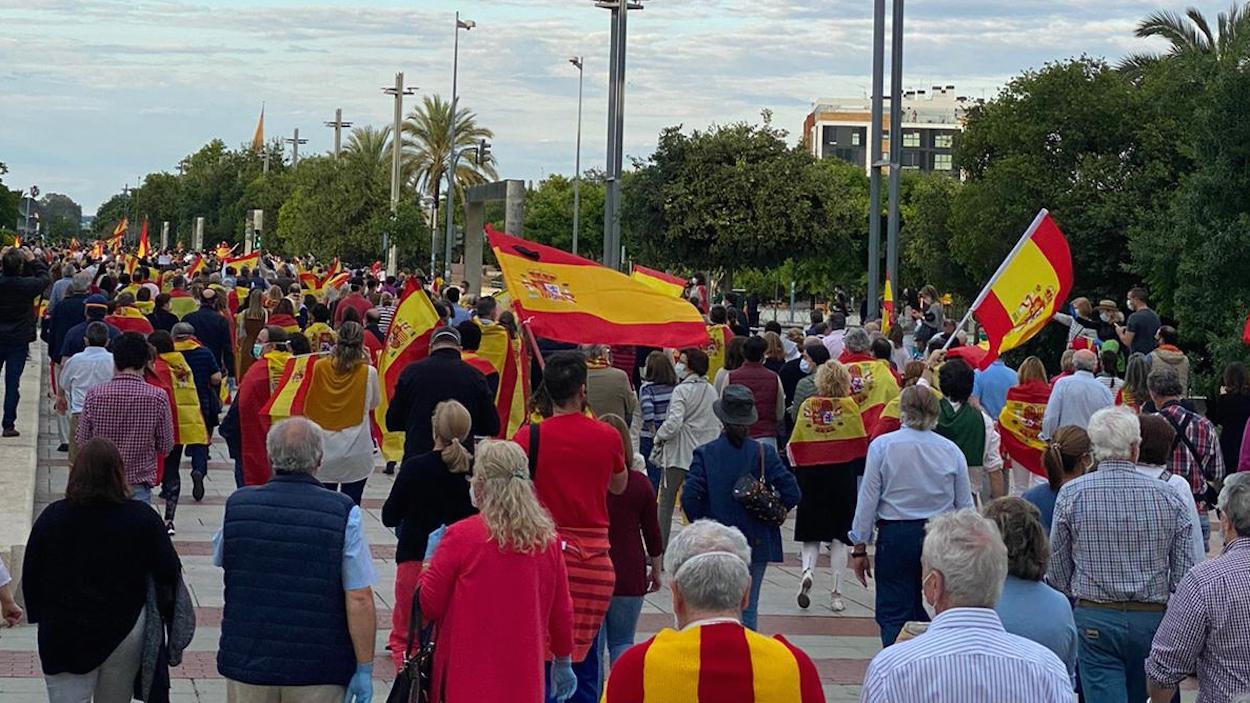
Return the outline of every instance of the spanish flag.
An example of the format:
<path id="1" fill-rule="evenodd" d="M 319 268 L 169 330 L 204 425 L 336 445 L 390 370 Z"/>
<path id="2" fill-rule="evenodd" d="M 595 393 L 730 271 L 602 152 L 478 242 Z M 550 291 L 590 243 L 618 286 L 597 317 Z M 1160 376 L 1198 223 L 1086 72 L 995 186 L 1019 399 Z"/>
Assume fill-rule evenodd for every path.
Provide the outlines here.
<path id="1" fill-rule="evenodd" d="M 175 296 L 171 292 L 170 305 L 170 312 L 180 319 L 200 309 L 200 303 L 195 297 L 181 290 L 180 295 Z"/>
<path id="2" fill-rule="evenodd" d="M 1047 444 L 1040 438 L 1043 417 L 1051 390 L 1048 384 L 1037 380 L 1009 389 L 1004 407 L 998 418 L 998 427 L 1002 442 L 1003 451 L 1017 464 L 1042 477 L 1048 476 L 1041 460 Z"/>
<path id="3" fill-rule="evenodd" d="M 104 245 L 101 240 L 97 240 L 93 245 L 93 246 L 89 253 L 89 257 L 94 260 L 102 259 L 104 253 L 103 249 Z"/>
<path id="4" fill-rule="evenodd" d="M 512 335 L 502 325 L 482 325 L 478 322 L 482 332 L 482 340 L 478 353 L 479 357 L 489 363 L 491 370 L 499 374 L 499 381 L 496 399 L 496 405 L 501 427 L 500 438 L 512 437 L 524 422 L 527 396 L 527 389 L 523 383 L 522 369 L 527 362 L 522 352 L 523 346 L 520 339 Z"/>
<path id="5" fill-rule="evenodd" d="M 399 377 L 408 364 L 418 361 L 428 356 L 431 337 L 440 320 L 429 299 L 418 285 L 415 277 L 410 277 L 406 283 L 391 324 L 388 329 L 385 346 L 379 358 L 377 367 L 382 391 L 381 403 L 375 412 L 376 423 L 382 428 L 386 427 L 385 416 Z M 403 455 L 404 432 L 385 432 L 381 451 L 387 461 L 399 461 Z"/>
<path id="6" fill-rule="evenodd" d="M 627 651 L 613 666 L 602 703 L 752 703 L 758 701 L 785 701 L 789 703 L 817 703 L 825 700 L 818 671 L 810 658 L 779 635 L 773 638 L 751 631 L 734 622 L 715 622 L 680 630 L 664 629 L 651 639 Z"/>
<path id="7" fill-rule="evenodd" d="M 987 354 L 978 367 L 984 369 L 1003 353 L 1025 343 L 1044 327 L 1065 302 L 1073 284 L 1073 270 L 1069 245 L 1047 210 L 1043 208 L 973 304 L 971 311 L 988 336 Z"/>
<path id="8" fill-rule="evenodd" d="M 148 229 L 149 222 L 146 217 L 142 224 L 141 231 L 135 256 L 136 259 L 142 259 L 147 258 L 150 254 L 150 247 Z"/>
<path id="9" fill-rule="evenodd" d="M 814 396 L 807 399 L 798 410 L 794 428 L 786 449 L 791 465 L 797 467 L 842 464 L 867 456 L 868 436 L 855 399 L 849 397 L 831 398 Z"/>
<path id="10" fill-rule="evenodd" d="M 246 267 L 253 269 L 259 265 L 260 259 L 260 251 L 254 251 L 254 252 L 236 257 L 227 257 L 222 262 L 223 267 L 228 266 L 235 266 L 239 268 Z"/>
<path id="11" fill-rule="evenodd" d="M 328 270 L 327 270 L 325 278 L 327 280 L 343 272 L 342 266 L 339 257 L 336 256 L 333 260 Z"/>
<path id="12" fill-rule="evenodd" d="M 206 265 L 203 254 L 197 254 L 192 263 L 188 266 L 186 274 L 188 278 L 194 277 L 207 266 Z"/>
<path id="13" fill-rule="evenodd" d="M 369 368 L 363 364 L 343 374 L 335 368 L 330 356 L 317 354 L 293 356 L 289 359 L 269 401 L 262 409 L 262 414 L 267 415 L 272 423 L 294 416 L 305 416 L 327 431 L 341 431 L 360 424 L 365 413 Z"/>
<path id="14" fill-rule="evenodd" d="M 717 374 L 724 366 L 726 349 L 729 342 L 735 335 L 727 325 L 721 324 L 707 325 L 707 333 L 710 340 L 703 350 L 708 354 L 709 364 L 707 379 L 714 380 Z"/>
<path id="15" fill-rule="evenodd" d="M 251 144 L 251 150 L 258 152 L 263 151 L 264 143 L 264 104 L 262 108 L 253 138 Z"/>
<path id="16" fill-rule="evenodd" d="M 864 426 L 869 434 L 872 433 L 887 404 L 900 395 L 900 389 L 888 361 L 875 359 L 868 361 L 858 361 L 845 364 L 851 376 L 851 394 L 860 410 Z"/>
<path id="17" fill-rule="evenodd" d="M 634 265 L 631 275 L 633 279 L 669 296 L 680 298 L 685 290 L 686 281 L 679 277 L 663 272 L 636 265 Z"/>
<path id="18" fill-rule="evenodd" d="M 169 396 L 174 417 L 174 436 L 175 444 L 184 445 L 207 445 L 209 441 L 195 380 L 191 369 L 183 354 L 179 351 L 159 354 L 159 359 L 162 363 L 155 364 L 156 385 L 164 389 Z"/>
<path id="19" fill-rule="evenodd" d="M 112 234 L 107 240 L 107 246 L 112 249 L 115 253 L 120 251 L 121 246 L 128 229 L 128 217 L 124 216 L 116 226 Z"/>
<path id="20" fill-rule="evenodd" d="M 215 255 L 223 264 L 237 246 L 238 245 L 231 246 L 224 242 L 221 242 L 215 247 L 214 252 Z"/>
<path id="21" fill-rule="evenodd" d="M 699 312 L 688 303 L 660 292 L 621 273 L 563 251 L 500 233 L 488 227 L 486 231 L 519 320 L 528 325 L 535 336 L 557 341 L 682 348 L 707 345 L 707 331 Z"/>
<path id="22" fill-rule="evenodd" d="M 14 237 L 14 242 L 12 246 L 16 248 L 20 248 L 22 246 L 21 235 L 19 234 Z"/>
<path id="23" fill-rule="evenodd" d="M 888 335 L 893 321 L 895 308 L 891 284 L 888 275 L 884 284 L 883 294 L 881 328 L 882 334 Z"/>

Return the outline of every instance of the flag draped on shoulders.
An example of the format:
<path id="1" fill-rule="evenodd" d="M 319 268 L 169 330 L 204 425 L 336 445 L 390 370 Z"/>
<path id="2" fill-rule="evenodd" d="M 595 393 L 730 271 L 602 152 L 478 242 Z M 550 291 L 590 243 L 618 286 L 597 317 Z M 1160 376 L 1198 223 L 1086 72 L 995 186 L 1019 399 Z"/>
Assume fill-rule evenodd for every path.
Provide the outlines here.
<path id="1" fill-rule="evenodd" d="M 794 429 L 786 449 L 791 465 L 799 467 L 843 464 L 863 457 L 867 454 L 868 436 L 858 406 L 852 397 L 833 398 L 814 396 L 804 401 L 797 413 Z"/>
<path id="2" fill-rule="evenodd" d="M 262 411 L 273 423 L 294 416 L 305 416 L 327 431 L 341 431 L 360 424 L 365 412 L 369 367 L 362 364 L 347 372 L 341 372 L 335 368 L 331 356 L 318 354 L 294 356 L 288 360 L 276 387 Z"/>
<path id="3" fill-rule="evenodd" d="M 385 417 L 400 374 L 407 365 L 428 356 L 431 337 L 440 319 L 431 302 L 414 278 L 409 278 L 398 302 L 393 319 L 387 331 L 385 346 L 379 356 L 377 366 L 382 393 L 381 402 L 375 412 L 375 418 L 379 427 L 386 428 Z M 383 433 L 382 452 L 387 461 L 399 461 L 403 455 L 404 433 L 387 431 Z"/>
<path id="4" fill-rule="evenodd" d="M 1040 381 L 1033 381 L 1009 389 L 1004 407 L 997 420 L 1003 450 L 1017 464 L 1042 477 L 1048 476 L 1041 460 L 1047 444 L 1040 438 L 1043 417 L 1050 394 L 1050 386 Z"/>
<path id="5" fill-rule="evenodd" d="M 900 395 L 900 388 L 888 361 L 873 358 L 873 360 L 857 361 L 845 364 L 851 378 L 851 394 L 859 409 L 865 429 L 871 435 L 887 404 Z"/>
<path id="6" fill-rule="evenodd" d="M 681 348 L 707 344 L 706 331 L 701 315 L 689 303 L 656 290 L 624 274 L 560 250 L 498 232 L 488 227 L 487 234 L 502 272 L 504 284 L 511 297 L 518 318 L 535 336 L 557 341 Z"/>
<path id="7" fill-rule="evenodd" d="M 724 367 L 726 349 L 730 340 L 735 336 L 727 325 L 721 324 L 707 325 L 707 333 L 709 340 L 704 349 L 708 357 L 708 372 L 706 378 L 715 381 L 716 373 Z"/>
<path id="8" fill-rule="evenodd" d="M 189 293 L 182 291 L 178 291 L 179 294 L 170 293 L 170 312 L 180 319 L 198 310 L 200 306 L 198 300 Z"/>
<path id="9" fill-rule="evenodd" d="M 1042 329 L 1066 301 L 1073 284 L 1073 269 L 1069 244 L 1047 210 L 1042 209 L 1014 249 L 1002 263 L 992 279 L 973 304 L 972 313 L 987 335 L 986 354 L 977 368 L 985 369 L 1003 353 L 1024 344 Z"/>
<path id="10" fill-rule="evenodd" d="M 161 363 L 155 364 L 155 385 L 163 389 L 169 398 L 171 410 L 173 414 L 174 443 L 178 445 L 204 445 L 209 443 L 208 435 L 193 373 L 188 363 L 179 351 L 158 354 Z"/>
<path id="11" fill-rule="evenodd" d="M 499 375 L 499 383 L 496 396 L 496 406 L 500 422 L 500 438 L 512 437 L 525 420 L 527 386 L 524 382 L 523 370 L 528 362 L 523 353 L 524 348 L 519 338 L 509 333 L 507 329 L 499 325 L 482 325 L 478 323 L 482 331 L 482 340 L 477 355 L 489 364 L 490 369 Z"/>
<path id="12" fill-rule="evenodd" d="M 637 265 L 634 265 L 631 274 L 631 278 L 669 296 L 680 298 L 685 290 L 686 281 L 679 277 L 660 271 Z"/>

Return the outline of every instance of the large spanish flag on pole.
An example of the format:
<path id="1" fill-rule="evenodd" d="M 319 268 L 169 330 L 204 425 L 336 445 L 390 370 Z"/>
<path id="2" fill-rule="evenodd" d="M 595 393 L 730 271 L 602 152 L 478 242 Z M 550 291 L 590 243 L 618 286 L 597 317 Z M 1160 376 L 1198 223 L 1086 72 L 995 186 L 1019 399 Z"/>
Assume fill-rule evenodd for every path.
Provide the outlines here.
<path id="1" fill-rule="evenodd" d="M 270 399 L 260 411 L 274 423 L 293 416 L 307 417 L 326 431 L 341 431 L 360 424 L 365 411 L 369 372 L 367 365 L 360 365 L 345 373 L 339 372 L 328 355 L 310 354 L 291 357 L 288 361 Z"/>
<path id="2" fill-rule="evenodd" d="M 626 275 L 560 250 L 494 231 L 488 227 L 486 231 L 519 320 L 537 337 L 566 342 L 614 344 L 680 348 L 707 345 L 707 333 L 701 314 L 689 303 L 656 290 Z"/>
<path id="3" fill-rule="evenodd" d="M 227 257 L 222 262 L 223 268 L 227 266 L 247 267 L 253 269 L 260 264 L 260 251 L 254 251 L 254 252 L 236 257 Z"/>
<path id="4" fill-rule="evenodd" d="M 116 226 L 112 235 L 106 241 L 106 245 L 115 252 L 119 252 L 128 229 L 128 217 L 124 216 Z"/>
<path id="5" fill-rule="evenodd" d="M 415 278 L 410 277 L 407 281 L 386 336 L 386 343 L 379 357 L 377 366 L 382 393 L 381 403 L 375 412 L 376 422 L 383 431 L 382 453 L 387 461 L 399 461 L 403 455 L 404 433 L 385 431 L 386 425 L 385 416 L 399 377 L 408 364 L 421 360 L 428 356 L 431 337 L 440 320 L 429 299 L 419 287 Z"/>
<path id="6" fill-rule="evenodd" d="M 686 281 L 679 277 L 660 271 L 637 265 L 634 265 L 631 274 L 631 278 L 667 295 L 680 298 L 685 289 Z"/>
<path id="7" fill-rule="evenodd" d="M 968 315 L 975 316 L 987 336 L 987 354 L 977 367 L 985 369 L 1000 355 L 1025 343 L 1042 329 L 1065 302 L 1073 284 L 1073 268 L 1068 243 L 1047 210 L 1042 209 L 972 305 Z"/>
<path id="8" fill-rule="evenodd" d="M 1017 464 L 1042 477 L 1048 476 L 1041 460 L 1047 445 L 1040 437 L 1043 417 L 1051 391 L 1049 384 L 1038 381 L 1032 381 L 1026 384 L 1011 388 L 1008 392 L 1005 405 L 998 418 L 998 427 L 1001 437 L 1003 451 Z"/>
<path id="9" fill-rule="evenodd" d="M 147 258 L 150 254 L 150 247 L 148 229 L 149 220 L 145 217 L 142 224 L 141 231 L 135 255 L 137 259 L 142 259 Z"/>
<path id="10" fill-rule="evenodd" d="M 852 397 L 835 398 L 811 397 L 804 402 L 798 411 L 793 432 L 786 449 L 791 465 L 799 467 L 844 464 L 867 455 L 868 437 L 858 406 Z"/>

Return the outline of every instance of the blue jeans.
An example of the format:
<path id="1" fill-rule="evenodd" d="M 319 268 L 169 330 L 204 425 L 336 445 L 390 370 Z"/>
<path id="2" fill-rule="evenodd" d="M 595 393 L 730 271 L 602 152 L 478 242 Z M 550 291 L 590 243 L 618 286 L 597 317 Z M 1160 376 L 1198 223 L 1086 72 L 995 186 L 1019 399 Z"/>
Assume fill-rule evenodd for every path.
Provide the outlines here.
<path id="1" fill-rule="evenodd" d="M 1198 510 L 1198 522 L 1203 536 L 1204 550 L 1210 551 L 1210 546 L 1211 525 L 1210 521 L 1208 506 L 1204 503 Z"/>
<path id="2" fill-rule="evenodd" d="M 764 577 L 768 562 L 752 562 L 749 568 L 751 576 L 751 589 L 748 606 L 742 613 L 742 621 L 744 626 L 754 631 L 758 631 L 758 605 Z"/>
<path id="3" fill-rule="evenodd" d="M 0 362 L 4 367 L 5 392 L 3 410 L 3 418 L 0 424 L 5 429 L 11 429 L 15 427 L 17 409 L 20 397 L 20 381 L 29 352 L 29 344 L 6 345 L 0 346 Z"/>
<path id="4" fill-rule="evenodd" d="M 894 643 L 904 624 L 909 621 L 929 621 L 929 616 L 923 606 L 921 554 L 924 540 L 925 520 L 878 522 L 875 564 L 876 596 L 875 618 L 880 628 L 883 648 Z"/>
<path id="5" fill-rule="evenodd" d="M 649 458 L 654 446 L 654 439 L 651 437 L 641 437 L 639 441 L 639 451 L 642 456 L 646 458 L 646 468 L 648 477 L 652 485 L 653 490 L 658 495 L 661 481 L 663 474 L 663 468 L 654 464 Z"/>
<path id="6" fill-rule="evenodd" d="M 236 489 L 244 487 L 245 483 L 243 468 L 243 463 L 241 458 L 234 458 L 234 478 L 236 485 Z"/>
<path id="7" fill-rule="evenodd" d="M 130 485 L 132 492 L 132 498 L 145 504 L 150 504 L 151 500 L 151 488 L 143 484 Z"/>
<path id="8" fill-rule="evenodd" d="M 1150 652 L 1152 640 L 1164 614 L 1163 612 L 1131 611 L 1086 607 L 1078 605 L 1073 612 L 1078 635 L 1078 663 L 1085 700 L 1095 703 L 1103 701 L 1142 701 L 1147 697 L 1147 684 L 1143 665 Z"/>
<path id="9" fill-rule="evenodd" d="M 566 703 L 599 703 L 602 692 L 604 673 L 602 666 L 601 648 L 605 630 L 601 627 L 595 638 L 587 655 L 583 661 L 573 663 L 572 668 L 577 678 L 577 686 L 571 698 L 567 699 Z M 551 664 L 547 662 L 544 669 L 544 686 L 550 685 Z M 558 703 L 547 690 L 545 697 L 546 703 Z"/>
<path id="10" fill-rule="evenodd" d="M 644 600 L 643 596 L 613 596 L 605 618 L 602 637 L 606 642 L 610 664 L 614 664 L 617 659 L 633 645 L 637 626 Z"/>

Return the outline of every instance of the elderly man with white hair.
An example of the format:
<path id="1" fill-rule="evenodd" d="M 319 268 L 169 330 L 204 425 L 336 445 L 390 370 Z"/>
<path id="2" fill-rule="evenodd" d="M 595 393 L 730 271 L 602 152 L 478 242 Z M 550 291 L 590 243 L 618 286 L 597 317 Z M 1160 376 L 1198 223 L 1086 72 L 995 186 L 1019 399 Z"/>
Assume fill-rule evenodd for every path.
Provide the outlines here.
<path id="1" fill-rule="evenodd" d="M 1110 390 L 1095 378 L 1094 373 L 1097 368 L 1097 357 L 1092 351 L 1083 349 L 1075 352 L 1073 356 L 1074 371 L 1072 375 L 1059 379 L 1053 388 L 1043 416 L 1041 435 L 1042 439 L 1049 439 L 1062 426 L 1074 426 L 1086 429 L 1093 414 L 1101 409 L 1113 406 L 1116 401 Z"/>
<path id="2" fill-rule="evenodd" d="M 770 638 L 745 628 L 741 621 L 741 611 L 746 607 L 751 589 L 750 548 L 741 530 L 707 519 L 695 521 L 674 536 L 665 553 L 665 570 L 669 573 L 676 629 L 665 629 L 651 639 L 628 650 L 613 664 L 603 703 L 639 703 L 645 697 L 646 703 L 823 703 L 825 699 L 816 667 L 807 655 L 780 636 Z"/>
<path id="3" fill-rule="evenodd" d="M 1199 690 L 1198 703 L 1223 703 L 1242 699 L 1237 695 L 1250 692 L 1250 629 L 1247 625 L 1250 620 L 1250 473 L 1237 473 L 1227 479 L 1219 496 L 1220 528 L 1225 546 L 1220 556 L 1195 567 L 1184 577 L 1171 599 L 1165 616 L 1154 637 L 1146 667 L 1151 698 L 1157 701 L 1170 700 L 1176 688 L 1184 678 L 1196 674 Z"/>
<path id="4" fill-rule="evenodd" d="M 371 698 L 376 622 L 372 585 L 376 578 L 359 508 L 346 495 L 325 489 L 315 478 L 323 457 L 321 428 L 304 417 L 296 417 L 276 423 L 267 434 L 267 451 L 274 475 L 265 485 L 240 488 L 228 498 L 222 528 L 214 538 L 213 563 L 224 568 L 224 607 L 217 661 L 219 673 L 227 679 L 227 700 L 231 703 L 267 703 L 271 701 L 302 703 L 367 703 Z"/>
<path id="5" fill-rule="evenodd" d="M 1007 699 L 1017 703 L 1071 703 L 1073 696 L 1071 681 L 1064 664 L 1049 648 L 1005 631 L 995 608 L 1008 572 L 1008 552 L 994 523 L 968 508 L 934 517 L 927 525 L 923 547 L 924 597 L 938 614 L 925 632 L 916 638 L 886 649 L 873 658 L 866 675 L 860 701 L 865 703 L 913 701 L 959 701 L 963 703 L 996 703 Z"/>
<path id="6" fill-rule="evenodd" d="M 1052 553 L 1046 578 L 1051 585 L 1076 600 L 1074 616 L 1080 640 L 1078 646 L 1078 661 L 1084 694 L 1091 701 L 1142 701 L 1148 696 L 1144 664 L 1171 594 L 1194 563 L 1191 534 L 1190 506 L 1164 481 L 1137 472 L 1135 463 L 1139 457 L 1141 438 L 1139 418 L 1126 408 L 1100 409 L 1090 420 L 1088 430 L 1096 470 L 1065 484 L 1057 494 L 1051 533 Z"/>
<path id="7" fill-rule="evenodd" d="M 880 628 L 883 647 L 893 644 L 906 621 L 928 621 L 922 600 L 921 554 L 926 521 L 944 512 L 973 506 L 966 456 L 955 443 L 933 432 L 939 420 L 939 403 L 933 392 L 925 386 L 905 388 L 900 398 L 901 429 L 878 437 L 869 447 L 864 475 L 849 536 L 852 542 L 852 566 L 860 582 L 866 586 L 873 572 L 866 549 L 876 530 L 877 545 L 875 618 Z"/>

